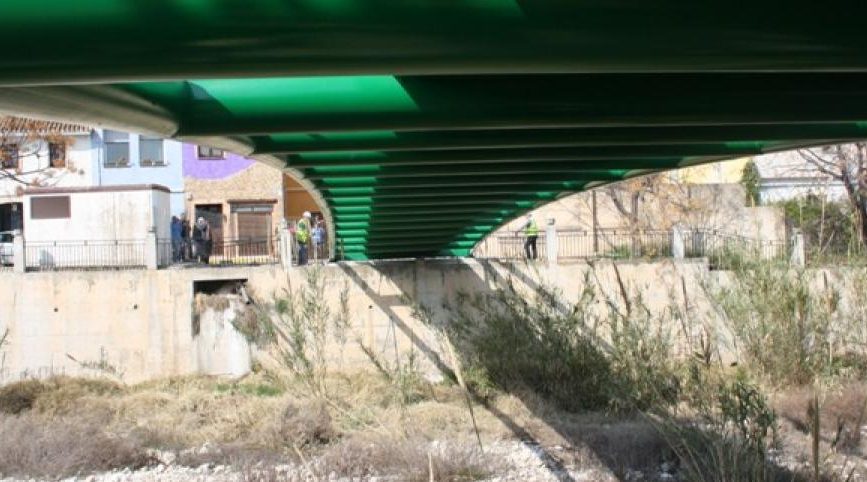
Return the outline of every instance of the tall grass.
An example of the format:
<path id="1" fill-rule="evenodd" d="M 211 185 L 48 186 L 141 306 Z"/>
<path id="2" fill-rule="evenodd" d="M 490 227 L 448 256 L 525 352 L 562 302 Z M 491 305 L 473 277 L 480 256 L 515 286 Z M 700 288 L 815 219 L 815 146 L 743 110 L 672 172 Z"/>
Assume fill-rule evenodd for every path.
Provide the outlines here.
<path id="1" fill-rule="evenodd" d="M 451 343 L 457 348 L 468 384 L 481 395 L 492 389 L 514 392 L 526 389 L 552 401 L 561 408 L 570 411 L 604 409 L 623 410 L 646 409 L 657 404 L 669 404 L 675 401 L 677 387 L 674 362 L 671 357 L 671 323 L 654 316 L 639 296 L 630 296 L 624 288 L 620 300 L 606 300 L 589 272 L 584 280 L 584 288 L 578 301 L 571 305 L 564 305 L 559 291 L 543 286 L 529 295 L 518 291 L 509 281 L 492 294 L 460 295 L 451 308 L 452 315 L 445 329 Z"/>
<path id="2" fill-rule="evenodd" d="M 855 368 L 864 355 L 863 339 L 855 340 L 854 335 L 863 338 L 864 331 L 861 314 L 867 312 L 867 305 L 860 294 L 849 295 L 846 306 L 841 303 L 842 293 L 816 271 L 797 270 L 781 264 L 766 262 L 742 263 L 731 273 L 730 284 L 712 290 L 718 307 L 725 316 L 726 324 L 733 334 L 738 350 L 750 367 L 765 376 L 766 380 L 779 384 L 809 384 L 818 378 L 836 375 L 846 368 Z M 863 273 L 852 271 L 855 281 L 863 277 Z"/>

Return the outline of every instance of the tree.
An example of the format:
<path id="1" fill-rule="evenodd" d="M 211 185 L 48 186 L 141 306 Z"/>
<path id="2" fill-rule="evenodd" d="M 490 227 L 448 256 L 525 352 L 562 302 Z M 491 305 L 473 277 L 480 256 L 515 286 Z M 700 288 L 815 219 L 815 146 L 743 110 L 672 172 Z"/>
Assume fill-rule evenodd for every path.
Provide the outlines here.
<path id="1" fill-rule="evenodd" d="M 75 167 L 67 161 L 66 151 L 73 141 L 65 132 L 78 127 L 60 123 L 7 116 L 0 118 L 0 181 L 9 180 L 23 187 L 29 186 L 37 187 L 51 184 L 51 180 L 56 178 L 57 169 L 74 171 Z"/>
<path id="2" fill-rule="evenodd" d="M 798 150 L 799 155 L 810 165 L 823 174 L 841 183 L 846 191 L 848 202 L 854 213 L 859 240 L 862 246 L 867 245 L 867 143 L 862 142 Z"/>

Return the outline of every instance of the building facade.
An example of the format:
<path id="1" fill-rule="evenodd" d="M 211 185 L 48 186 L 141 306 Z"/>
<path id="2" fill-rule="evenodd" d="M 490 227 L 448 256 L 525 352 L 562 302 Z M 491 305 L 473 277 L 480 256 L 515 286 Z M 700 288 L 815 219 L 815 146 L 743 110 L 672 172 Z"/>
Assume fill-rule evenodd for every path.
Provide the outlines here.
<path id="1" fill-rule="evenodd" d="M 202 217 L 208 220 L 215 246 L 240 240 L 272 240 L 284 214 L 282 183 L 282 173 L 277 169 L 259 162 L 216 149 L 188 144 L 183 144 L 183 173 L 186 196 L 186 212 L 191 220 Z"/>

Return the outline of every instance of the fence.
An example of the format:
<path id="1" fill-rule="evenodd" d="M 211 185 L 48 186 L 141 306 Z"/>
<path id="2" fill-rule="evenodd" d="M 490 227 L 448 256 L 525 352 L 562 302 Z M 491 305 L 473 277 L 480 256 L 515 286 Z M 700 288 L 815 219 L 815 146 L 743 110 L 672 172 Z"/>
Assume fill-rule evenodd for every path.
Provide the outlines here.
<path id="1" fill-rule="evenodd" d="M 557 260 L 597 258 L 630 259 L 640 258 L 649 259 L 673 256 L 675 249 L 675 233 L 671 231 L 648 231 L 602 230 L 592 231 L 568 229 L 557 231 Z M 684 257 L 708 257 L 713 262 L 733 253 L 756 256 L 765 259 L 781 259 L 787 256 L 787 242 L 758 240 L 711 230 L 694 230 L 679 232 Z M 473 255 L 478 258 L 526 258 L 524 250 L 525 237 L 518 233 L 489 236 L 476 247 Z M 541 233 L 537 240 L 538 258 L 546 259 L 547 242 L 545 233 Z"/>
<path id="2" fill-rule="evenodd" d="M 244 239 L 223 239 L 208 244 L 205 251 L 199 252 L 204 246 L 198 245 L 194 242 L 177 242 L 173 244 L 171 240 L 162 239 L 158 241 L 158 265 L 163 267 L 169 265 L 193 262 L 206 263 L 210 265 L 252 265 L 278 263 L 280 259 L 277 238 L 246 238 Z"/>
<path id="3" fill-rule="evenodd" d="M 28 242 L 25 245 L 25 265 L 27 270 L 99 269 L 121 269 L 146 268 L 145 240 L 109 240 L 93 241 L 83 240 L 75 241 Z"/>

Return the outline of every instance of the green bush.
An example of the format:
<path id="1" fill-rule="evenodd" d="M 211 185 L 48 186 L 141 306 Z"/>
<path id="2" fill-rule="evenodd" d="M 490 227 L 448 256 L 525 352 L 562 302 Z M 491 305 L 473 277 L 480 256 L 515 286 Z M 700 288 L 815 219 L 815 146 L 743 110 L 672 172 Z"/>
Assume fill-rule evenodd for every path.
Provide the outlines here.
<path id="1" fill-rule="evenodd" d="M 751 367 L 766 375 L 767 379 L 779 384 L 803 384 L 812 382 L 817 376 L 830 375 L 834 359 L 831 344 L 838 332 L 843 333 L 845 320 L 837 316 L 839 294 L 833 290 L 817 290 L 810 287 L 811 273 L 792 269 L 778 264 L 758 262 L 740 266 L 732 272 L 732 281 L 730 286 L 715 291 L 715 297 L 734 335 L 740 352 Z M 832 321 L 836 321 L 838 325 L 835 331 Z"/>
<path id="2" fill-rule="evenodd" d="M 507 391 L 530 390 L 567 411 L 603 409 L 624 410 L 644 410 L 659 404 L 671 404 L 677 399 L 678 383 L 673 366 L 671 344 L 666 326 L 673 326 L 669 321 L 654 317 L 638 297 L 625 298 L 623 303 L 607 302 L 607 310 L 597 310 L 597 286 L 588 272 L 581 299 L 574 306 L 563 306 L 559 292 L 540 286 L 529 300 L 509 283 L 491 296 L 460 296 L 447 332 L 459 352 L 464 372 L 469 374 L 468 385 L 480 395 L 488 395 L 493 387 Z"/>

